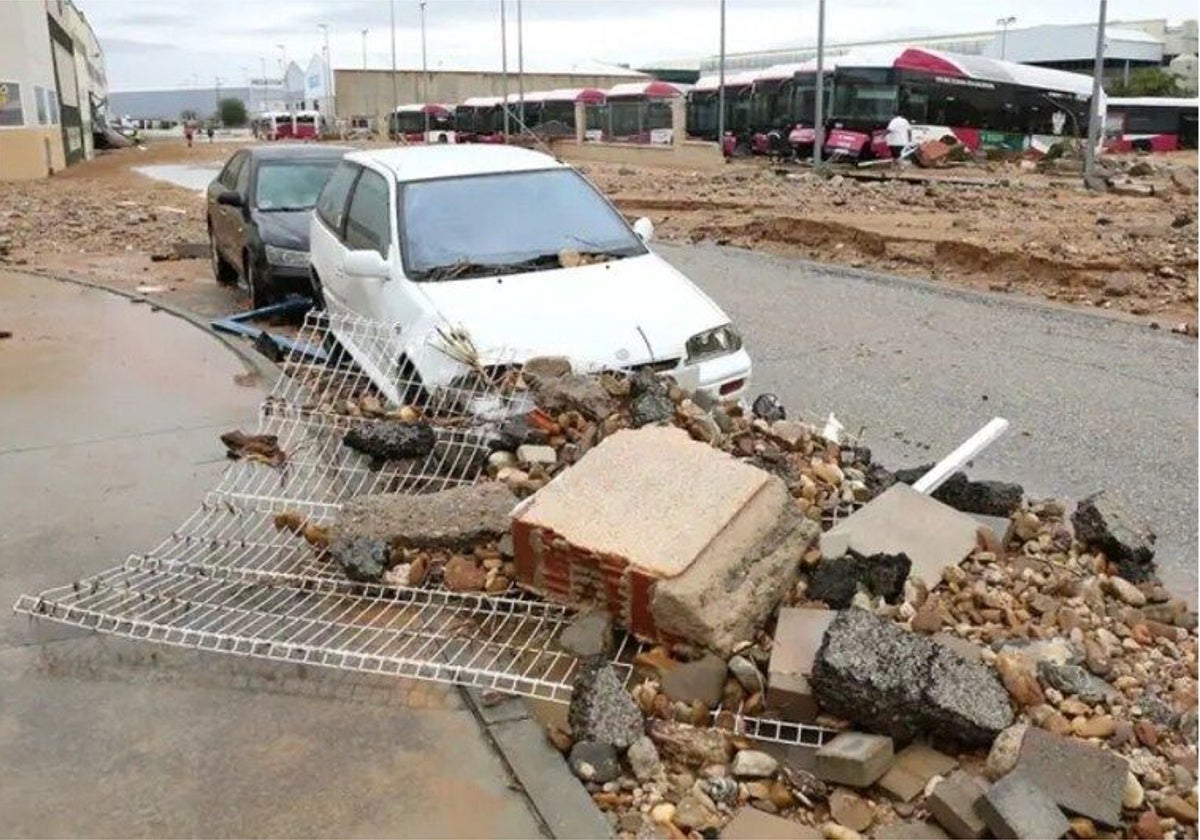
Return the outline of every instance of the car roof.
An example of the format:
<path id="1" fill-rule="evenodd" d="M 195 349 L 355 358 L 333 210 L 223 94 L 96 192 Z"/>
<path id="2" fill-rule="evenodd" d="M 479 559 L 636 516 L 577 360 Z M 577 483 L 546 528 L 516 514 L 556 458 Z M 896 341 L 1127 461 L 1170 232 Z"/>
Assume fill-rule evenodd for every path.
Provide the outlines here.
<path id="1" fill-rule="evenodd" d="M 249 147 L 246 151 L 255 160 L 320 159 L 330 159 L 337 160 L 347 153 L 355 151 L 354 147 L 306 143 L 273 143 Z"/>
<path id="2" fill-rule="evenodd" d="M 347 160 L 359 163 L 370 163 L 390 171 L 398 182 L 404 182 L 465 176 L 569 168 L 567 165 L 544 153 L 518 147 L 483 144 L 432 144 L 360 151 L 347 156 Z"/>

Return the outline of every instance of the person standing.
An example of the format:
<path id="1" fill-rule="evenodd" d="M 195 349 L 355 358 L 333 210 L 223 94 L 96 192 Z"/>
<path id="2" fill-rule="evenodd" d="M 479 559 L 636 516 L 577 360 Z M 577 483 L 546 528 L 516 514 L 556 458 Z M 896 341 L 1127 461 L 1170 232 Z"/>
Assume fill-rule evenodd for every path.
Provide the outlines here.
<path id="1" fill-rule="evenodd" d="M 184 126 L 184 134 L 188 148 L 192 147 L 194 130 L 191 121 L 185 121 Z"/>
<path id="2" fill-rule="evenodd" d="M 911 124 L 902 114 L 897 114 L 889 121 L 886 131 L 886 142 L 890 150 L 894 161 L 898 162 L 904 149 L 911 141 Z"/>

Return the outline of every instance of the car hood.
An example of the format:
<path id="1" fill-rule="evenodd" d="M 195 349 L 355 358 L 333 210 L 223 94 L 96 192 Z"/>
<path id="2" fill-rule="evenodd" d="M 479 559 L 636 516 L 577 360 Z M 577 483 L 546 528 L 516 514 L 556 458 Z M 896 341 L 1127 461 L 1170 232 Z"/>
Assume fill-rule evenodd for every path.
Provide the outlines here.
<path id="1" fill-rule="evenodd" d="M 262 241 L 266 244 L 285 248 L 308 251 L 310 242 L 309 235 L 310 221 L 312 214 L 310 209 L 300 211 L 276 211 L 268 212 L 256 211 L 254 217 Z"/>
<path id="2" fill-rule="evenodd" d="M 591 265 L 464 280 L 414 284 L 432 305 L 434 321 L 465 329 L 484 358 L 492 362 L 518 361 L 537 355 L 561 355 L 570 358 L 577 368 L 631 365 L 682 359 L 687 339 L 697 333 L 729 322 L 719 307 L 679 272 L 655 255 L 647 254 Z"/>

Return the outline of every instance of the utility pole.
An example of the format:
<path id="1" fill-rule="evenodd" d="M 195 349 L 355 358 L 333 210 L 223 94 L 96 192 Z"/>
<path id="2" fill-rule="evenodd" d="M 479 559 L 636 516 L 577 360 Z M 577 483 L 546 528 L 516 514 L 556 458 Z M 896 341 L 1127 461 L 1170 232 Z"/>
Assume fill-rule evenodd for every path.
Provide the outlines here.
<path id="1" fill-rule="evenodd" d="M 1100 106 L 1103 95 L 1102 81 L 1104 65 L 1105 35 L 1107 0 L 1100 0 L 1092 94 L 1089 112 L 1087 143 L 1085 151 L 1084 183 L 1088 188 L 1094 177 L 1095 153 L 1102 127 Z"/>
<path id="2" fill-rule="evenodd" d="M 718 98 L 717 133 L 718 147 L 724 154 L 725 112 L 725 57 L 726 53 L 725 24 L 725 0 L 720 0 L 719 16 L 720 20 L 719 39 Z"/>
<path id="3" fill-rule="evenodd" d="M 524 101 L 523 56 L 523 33 L 522 0 L 516 0 L 517 15 L 518 57 L 518 106 L 519 122 L 523 128 L 526 124 Z"/>
<path id="4" fill-rule="evenodd" d="M 507 53 L 506 14 L 506 0 L 500 0 L 500 14 L 502 41 L 502 99 L 503 121 L 503 131 L 505 143 L 508 142 L 510 127 L 508 100 L 508 76 Z"/>
<path id="5" fill-rule="evenodd" d="M 215 117 L 220 121 L 220 95 L 221 79 L 218 75 L 215 79 L 215 103 L 216 107 L 215 112 Z"/>
<path id="6" fill-rule="evenodd" d="M 362 45 L 362 70 L 367 71 L 367 42 L 368 28 L 361 29 Z"/>
<path id="7" fill-rule="evenodd" d="M 817 53 L 816 60 L 814 115 L 814 136 L 813 163 L 814 169 L 819 171 L 822 166 L 822 156 L 825 137 L 824 117 L 824 49 L 825 27 L 825 0 L 819 0 L 818 7 Z"/>
<path id="8" fill-rule="evenodd" d="M 334 119 L 333 106 L 332 75 L 329 40 L 329 24 L 319 23 L 318 28 L 322 29 L 324 37 L 324 69 L 322 82 L 324 89 L 324 103 L 322 107 L 322 115 L 332 121 Z"/>
<path id="9" fill-rule="evenodd" d="M 1000 57 L 1003 61 L 1006 57 L 1006 40 L 1008 27 L 1017 21 L 1016 16 L 1009 16 L 997 19 L 996 24 L 1002 27 L 1001 53 Z"/>
<path id="10" fill-rule="evenodd" d="M 421 45 L 422 71 L 422 92 L 425 142 L 429 142 L 430 116 L 428 108 L 429 102 L 429 80 L 427 62 L 426 37 L 426 17 L 425 13 L 426 5 L 425 0 L 421 0 L 420 5 Z"/>
<path id="11" fill-rule="evenodd" d="M 267 104 L 268 91 L 269 83 L 266 66 L 266 58 L 260 56 L 260 60 L 262 76 L 262 85 L 263 83 L 262 94 L 261 111 L 265 112 L 273 109 L 269 108 Z"/>
<path id="12" fill-rule="evenodd" d="M 398 106 L 396 51 L 395 0 L 390 0 L 391 28 L 391 73 L 392 103 L 387 122 L 387 131 L 390 135 L 393 122 Z"/>

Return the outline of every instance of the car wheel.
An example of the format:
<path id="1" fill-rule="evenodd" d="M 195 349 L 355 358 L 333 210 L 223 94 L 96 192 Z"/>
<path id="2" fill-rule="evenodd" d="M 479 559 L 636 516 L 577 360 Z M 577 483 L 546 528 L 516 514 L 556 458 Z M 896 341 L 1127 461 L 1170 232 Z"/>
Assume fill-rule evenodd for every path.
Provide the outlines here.
<path id="1" fill-rule="evenodd" d="M 208 231 L 210 250 L 210 259 L 214 277 L 219 284 L 226 285 L 236 284 L 237 276 L 232 266 L 228 264 L 220 254 L 210 225 Z"/>
<path id="2" fill-rule="evenodd" d="M 274 294 L 267 280 L 259 270 L 256 263 L 251 255 L 247 253 L 245 264 L 245 281 L 251 300 L 251 309 L 259 309 L 269 305 L 274 301 Z"/>
<path id="3" fill-rule="evenodd" d="M 314 309 L 324 311 L 326 307 L 321 280 L 318 274 L 310 268 L 310 295 Z"/>

